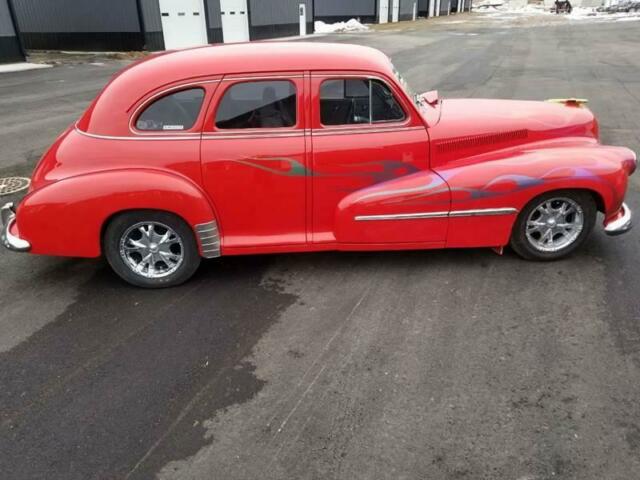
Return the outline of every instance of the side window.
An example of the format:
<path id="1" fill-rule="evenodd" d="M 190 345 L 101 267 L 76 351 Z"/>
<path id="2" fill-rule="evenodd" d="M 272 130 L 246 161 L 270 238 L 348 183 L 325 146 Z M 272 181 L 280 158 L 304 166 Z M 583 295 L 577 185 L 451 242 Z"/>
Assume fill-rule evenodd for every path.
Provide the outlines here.
<path id="1" fill-rule="evenodd" d="M 137 130 L 148 131 L 187 130 L 193 127 L 199 114 L 205 94 L 203 88 L 192 88 L 167 95 L 155 101 L 142 112 L 137 119 L 136 126 Z"/>
<path id="2" fill-rule="evenodd" d="M 290 127 L 296 125 L 296 87 L 291 81 L 285 80 L 269 81 L 260 80 L 234 84 L 228 89 L 220 102 L 216 113 L 215 124 L 218 129 L 226 129 L 269 128 Z"/>
<path id="3" fill-rule="evenodd" d="M 367 124 L 379 122 L 398 121 L 405 119 L 404 112 L 388 87 L 382 82 L 378 80 L 356 79 L 325 80 L 321 85 L 320 94 L 320 106 L 321 124 L 326 125 L 336 125 Z"/>

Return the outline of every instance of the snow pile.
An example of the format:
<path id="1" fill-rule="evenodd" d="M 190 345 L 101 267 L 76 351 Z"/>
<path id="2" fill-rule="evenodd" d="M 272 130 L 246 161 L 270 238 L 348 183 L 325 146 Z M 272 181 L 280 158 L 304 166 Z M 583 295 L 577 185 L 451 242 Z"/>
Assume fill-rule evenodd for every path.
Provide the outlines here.
<path id="1" fill-rule="evenodd" d="M 331 33 L 354 32 L 368 31 L 369 27 L 361 23 L 355 19 L 351 19 L 346 22 L 339 22 L 331 24 L 326 23 L 321 21 L 315 21 L 314 26 L 315 33 Z"/>
<path id="2" fill-rule="evenodd" d="M 585 21 L 604 22 L 631 21 L 640 20 L 640 13 L 628 12 L 613 13 L 601 12 L 597 12 L 594 8 L 580 7 L 574 7 L 571 14 L 563 14 L 557 15 L 548 8 L 542 5 L 538 5 L 528 4 L 524 6 L 515 6 L 511 3 L 499 5 L 496 5 L 497 1 L 485 0 L 480 4 L 474 5 L 474 9 L 477 13 L 481 13 L 490 18 L 500 21 L 508 21 L 528 18 L 533 17 L 542 18 L 546 17 L 550 21 Z"/>
<path id="3" fill-rule="evenodd" d="M 28 63 L 24 62 L 22 63 L 18 63 L 4 64 L 0 65 L 0 73 L 5 73 L 25 71 L 38 69 L 49 68 L 53 66 L 48 64 L 44 64 Z"/>

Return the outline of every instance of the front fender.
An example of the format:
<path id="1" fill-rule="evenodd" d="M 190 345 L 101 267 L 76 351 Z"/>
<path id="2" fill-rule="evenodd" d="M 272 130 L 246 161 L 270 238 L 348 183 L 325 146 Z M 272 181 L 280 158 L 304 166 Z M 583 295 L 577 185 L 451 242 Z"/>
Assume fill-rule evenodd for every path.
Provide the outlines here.
<path id="1" fill-rule="evenodd" d="M 474 210 L 502 208 L 514 208 L 520 212 L 532 198 L 549 191 L 564 189 L 584 189 L 596 194 L 607 219 L 618 212 L 626 192 L 628 176 L 635 167 L 635 155 L 628 148 L 603 146 L 594 142 L 585 142 L 580 144 L 557 146 L 533 145 L 521 147 L 517 150 L 494 152 L 481 157 L 467 159 L 466 163 L 441 167 L 436 170 L 448 184 L 451 192 L 451 210 Z M 468 239 L 481 237 L 488 247 L 507 244 L 515 216 L 505 218 L 498 228 L 493 228 L 493 224 L 480 216 L 470 219 L 451 220 L 447 242 L 447 246 L 467 246 L 471 244 Z"/>
<path id="2" fill-rule="evenodd" d="M 126 210 L 145 209 L 163 210 L 178 215 L 193 227 L 198 224 L 210 222 L 215 218 L 214 210 L 209 200 L 199 186 L 187 178 L 170 172 L 148 169 L 127 169 L 106 171 L 70 177 L 47 185 L 32 192 L 23 199 L 17 211 L 17 225 L 22 237 L 32 244 L 31 253 L 63 256 L 96 257 L 101 254 L 101 232 L 106 221 L 115 214 Z"/>

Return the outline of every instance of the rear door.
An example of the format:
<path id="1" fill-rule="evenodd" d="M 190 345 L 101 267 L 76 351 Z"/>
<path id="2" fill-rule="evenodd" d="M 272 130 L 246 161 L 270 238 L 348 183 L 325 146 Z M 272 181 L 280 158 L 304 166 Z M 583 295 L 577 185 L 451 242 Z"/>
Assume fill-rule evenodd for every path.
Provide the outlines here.
<path id="1" fill-rule="evenodd" d="M 304 81 L 303 72 L 261 76 L 226 76 L 216 91 L 209 110 L 202 138 L 201 155 L 204 187 L 215 205 L 221 230 L 224 249 L 270 246 L 297 245 L 306 243 L 306 188 L 307 168 L 305 138 L 304 97 Z"/>
<path id="2" fill-rule="evenodd" d="M 449 191 L 444 181 L 434 172 L 429 169 L 429 138 L 425 127 L 408 99 L 391 80 L 374 74 L 312 73 L 311 85 L 312 97 L 312 241 L 316 243 L 371 244 L 420 243 L 443 244 L 445 240 L 449 205 Z"/>

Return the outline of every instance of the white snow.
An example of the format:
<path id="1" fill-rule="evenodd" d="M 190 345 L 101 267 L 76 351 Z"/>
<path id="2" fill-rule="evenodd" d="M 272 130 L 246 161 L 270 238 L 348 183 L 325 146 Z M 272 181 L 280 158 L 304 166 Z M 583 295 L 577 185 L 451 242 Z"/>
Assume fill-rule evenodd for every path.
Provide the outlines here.
<path id="1" fill-rule="evenodd" d="M 563 14 L 557 15 L 553 13 L 546 7 L 542 5 L 534 5 L 516 6 L 515 2 L 497 5 L 501 1 L 490 0 L 486 0 L 481 3 L 474 6 L 475 11 L 484 15 L 487 17 L 501 21 L 505 21 L 530 17 L 536 17 L 540 18 L 553 16 L 559 20 L 576 21 L 608 22 L 625 21 L 640 21 L 640 13 L 631 12 L 627 13 L 624 12 L 611 14 L 606 12 L 596 12 L 595 8 L 579 7 L 574 7 L 571 14 Z"/>
<path id="2" fill-rule="evenodd" d="M 0 64 L 0 73 L 5 73 L 25 71 L 38 69 L 49 68 L 53 65 L 45 64 L 39 64 L 23 62 L 21 63 Z"/>
<path id="3" fill-rule="evenodd" d="M 331 24 L 326 23 L 321 21 L 315 21 L 314 26 L 315 33 L 331 33 L 354 32 L 368 31 L 369 27 L 361 23 L 355 19 L 351 19 L 346 22 L 339 22 Z"/>

